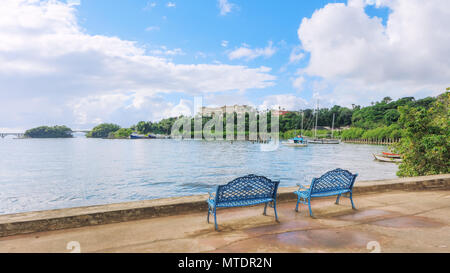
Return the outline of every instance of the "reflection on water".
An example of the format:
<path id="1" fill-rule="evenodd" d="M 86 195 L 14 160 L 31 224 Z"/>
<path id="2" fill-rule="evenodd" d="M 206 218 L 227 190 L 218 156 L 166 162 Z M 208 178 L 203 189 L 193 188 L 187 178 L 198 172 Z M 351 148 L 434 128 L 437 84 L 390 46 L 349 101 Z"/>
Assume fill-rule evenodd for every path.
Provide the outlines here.
<path id="1" fill-rule="evenodd" d="M 337 145 L 310 145 L 304 148 L 286 147 L 281 144 L 278 150 L 271 152 L 261 152 L 259 145 L 246 142 L 218 142 L 162 140 L 113 140 L 74 138 L 72 139 L 0 139 L 0 214 L 121 202 L 205 193 L 237 177 L 253 173 L 281 181 L 280 186 L 293 186 L 297 183 L 309 184 L 312 179 L 327 171 L 338 167 L 359 173 L 358 180 L 368 180 L 396 178 L 397 165 L 390 163 L 374 162 L 372 154 L 386 150 L 384 146 L 343 144 Z"/>

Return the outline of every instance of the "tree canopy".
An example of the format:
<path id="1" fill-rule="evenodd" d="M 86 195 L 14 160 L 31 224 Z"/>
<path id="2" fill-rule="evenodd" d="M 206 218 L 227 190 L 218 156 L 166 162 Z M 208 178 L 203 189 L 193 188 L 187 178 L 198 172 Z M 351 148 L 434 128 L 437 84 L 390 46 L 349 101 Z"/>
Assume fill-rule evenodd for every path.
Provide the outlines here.
<path id="1" fill-rule="evenodd" d="M 65 126 L 55 126 L 51 127 L 47 126 L 41 126 L 36 128 L 30 129 L 25 132 L 25 137 L 34 138 L 69 138 L 73 137 L 72 134 L 72 130 L 69 128 Z"/>
<path id="2" fill-rule="evenodd" d="M 436 98 L 430 97 L 418 100 L 413 97 L 406 97 L 395 100 L 389 97 L 385 97 L 379 102 L 374 102 L 372 106 L 363 107 L 356 105 L 352 105 L 352 109 L 336 105 L 330 108 L 320 108 L 318 115 L 318 126 L 324 126 L 331 127 L 333 122 L 333 114 L 335 128 L 338 128 L 351 126 L 352 128 L 341 133 L 343 139 L 355 139 L 359 138 L 370 139 L 396 139 L 401 138 L 403 129 L 398 126 L 398 121 L 400 117 L 399 107 L 407 105 L 412 108 L 422 107 L 428 110 L 436 100 Z M 297 133 L 301 128 L 303 118 L 303 128 L 305 134 L 310 134 L 310 130 L 314 130 L 315 120 L 315 109 L 305 109 L 301 111 L 291 111 L 281 116 L 279 120 L 281 137 L 289 137 Z M 145 121 L 141 121 L 130 128 L 142 134 L 171 134 L 171 129 L 177 118 L 172 117 L 157 122 Z M 245 118 L 245 129 L 247 133 L 250 127 L 248 113 Z M 203 126 L 213 118 L 211 117 L 202 117 L 202 124 Z M 190 131 L 194 131 L 194 118 L 191 118 L 192 127 Z M 237 120 L 237 114 L 234 112 L 234 119 Z M 268 128 L 270 131 L 270 119 L 269 117 Z M 224 115 L 224 131 L 226 119 Z M 321 132 L 324 135 L 331 133 Z M 341 132 L 335 132 L 337 136 Z"/>
<path id="3" fill-rule="evenodd" d="M 402 154 L 403 160 L 399 167 L 398 176 L 412 176 L 429 175 L 445 173 L 450 173 L 450 110 L 449 106 L 450 102 L 450 91 L 439 96 L 427 109 L 424 105 L 414 108 L 409 105 L 406 105 L 399 108 L 400 115 L 399 124 L 404 130 L 404 136 L 398 143 L 393 146 L 395 152 Z"/>
<path id="4" fill-rule="evenodd" d="M 117 131 L 122 128 L 118 125 L 109 123 L 103 123 L 93 128 L 91 131 L 86 134 L 87 137 L 96 138 L 105 138 L 109 136 L 109 134 Z"/>

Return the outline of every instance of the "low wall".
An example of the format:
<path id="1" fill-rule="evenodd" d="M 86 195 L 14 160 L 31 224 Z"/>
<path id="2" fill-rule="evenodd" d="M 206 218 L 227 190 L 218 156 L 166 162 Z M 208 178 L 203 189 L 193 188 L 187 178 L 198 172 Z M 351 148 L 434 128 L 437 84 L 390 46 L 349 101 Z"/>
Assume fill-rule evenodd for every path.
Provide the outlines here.
<path id="1" fill-rule="evenodd" d="M 122 222 L 196 212 L 207 212 L 206 195 L 178 197 L 143 201 L 103 205 L 33 212 L 5 215 L 0 215 L 0 237 L 39 232 L 105 224 Z M 413 191 L 430 190 L 450 190 L 450 174 L 440 175 L 389 180 L 369 181 L 357 181 L 354 187 L 354 195 L 399 190 Z M 292 192 L 298 189 L 296 187 L 279 188 L 278 201 L 283 202 L 296 200 L 296 196 Z"/>

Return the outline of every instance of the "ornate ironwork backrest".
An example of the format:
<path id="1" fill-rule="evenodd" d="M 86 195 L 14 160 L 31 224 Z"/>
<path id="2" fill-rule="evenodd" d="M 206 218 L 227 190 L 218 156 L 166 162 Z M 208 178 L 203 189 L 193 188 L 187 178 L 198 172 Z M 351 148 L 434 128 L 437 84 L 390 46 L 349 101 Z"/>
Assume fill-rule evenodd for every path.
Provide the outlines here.
<path id="1" fill-rule="evenodd" d="M 279 182 L 280 181 L 273 181 L 263 176 L 257 176 L 252 174 L 243 177 L 237 178 L 225 185 L 218 186 L 216 198 L 217 202 L 233 201 L 246 199 L 269 198 L 275 198 Z"/>
<path id="2" fill-rule="evenodd" d="M 358 174 L 353 174 L 346 170 L 338 168 L 338 169 L 333 170 L 326 173 L 319 178 L 314 178 L 311 185 L 311 193 L 316 193 L 332 191 L 340 190 L 345 189 L 350 189 L 352 188 L 357 175 Z"/>

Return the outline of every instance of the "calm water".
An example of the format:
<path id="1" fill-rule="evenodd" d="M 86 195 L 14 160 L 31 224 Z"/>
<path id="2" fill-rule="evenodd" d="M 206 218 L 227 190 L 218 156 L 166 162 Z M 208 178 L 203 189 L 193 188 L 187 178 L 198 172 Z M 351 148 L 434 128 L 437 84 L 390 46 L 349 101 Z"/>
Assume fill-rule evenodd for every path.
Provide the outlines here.
<path id="1" fill-rule="evenodd" d="M 187 141 L 165 140 L 108 140 L 79 137 L 71 139 L 0 139 L 0 214 L 4 214 L 129 201 L 198 194 L 213 190 L 216 185 L 225 183 L 237 177 L 252 173 L 266 176 L 272 179 L 281 181 L 280 186 L 292 186 L 297 183 L 310 184 L 311 178 L 338 167 L 359 173 L 358 180 L 363 180 L 395 178 L 396 164 L 375 162 L 371 154 L 387 150 L 382 146 L 343 144 L 337 145 L 309 145 L 306 149 L 281 146 L 278 150 L 271 152 L 262 152 L 259 145 L 246 142 L 236 142 L 232 144 L 228 142 Z"/>

